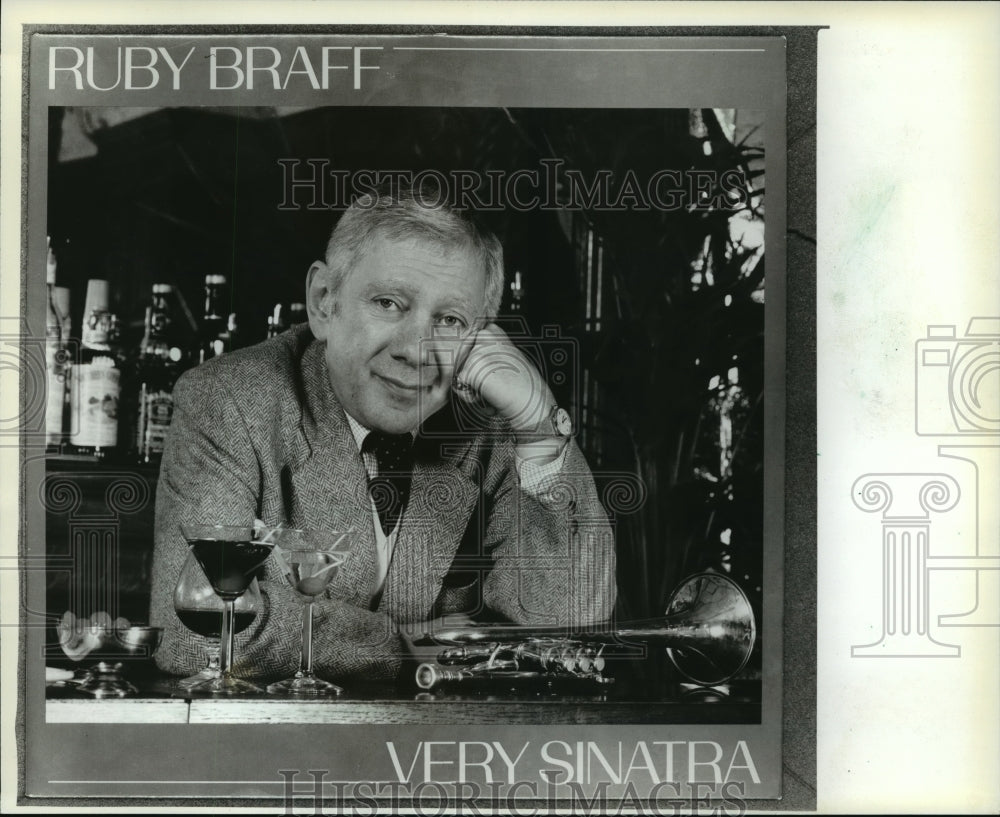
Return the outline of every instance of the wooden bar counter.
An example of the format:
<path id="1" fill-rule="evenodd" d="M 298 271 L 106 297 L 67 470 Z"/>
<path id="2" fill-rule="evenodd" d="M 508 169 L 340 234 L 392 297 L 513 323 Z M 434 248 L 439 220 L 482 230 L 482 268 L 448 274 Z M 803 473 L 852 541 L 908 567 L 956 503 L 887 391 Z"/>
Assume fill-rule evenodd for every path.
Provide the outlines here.
<path id="1" fill-rule="evenodd" d="M 338 697 L 309 700 L 287 696 L 259 695 L 228 697 L 193 696 L 176 685 L 176 680 L 160 675 L 135 680 L 140 691 L 134 698 L 96 699 L 71 687 L 48 687 L 45 719 L 50 723 L 175 723 L 210 724 L 297 723 L 342 724 L 632 724 L 760 723 L 760 681 L 752 680 L 735 681 L 714 689 L 690 688 L 672 679 L 655 684 L 638 682 L 631 673 L 622 672 L 613 684 L 600 690 L 591 685 L 567 682 L 560 685 L 514 689 L 497 686 L 451 686 L 428 692 L 417 689 L 411 674 L 395 684 L 354 682 Z"/>

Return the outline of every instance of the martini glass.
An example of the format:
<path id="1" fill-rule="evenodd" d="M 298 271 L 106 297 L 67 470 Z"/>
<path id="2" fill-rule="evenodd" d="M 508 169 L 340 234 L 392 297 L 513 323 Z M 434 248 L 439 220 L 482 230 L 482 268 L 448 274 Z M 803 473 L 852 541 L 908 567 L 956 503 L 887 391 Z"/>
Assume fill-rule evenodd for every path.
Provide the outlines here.
<path id="1" fill-rule="evenodd" d="M 220 633 L 222 650 L 220 658 L 219 677 L 196 683 L 188 689 L 192 692 L 228 695 L 260 693 L 264 691 L 256 685 L 233 676 L 232 671 L 237 600 L 245 594 L 274 547 L 274 542 L 265 538 L 257 539 L 251 526 L 229 526 L 194 524 L 182 526 L 182 532 L 213 591 L 223 602 Z"/>
<path id="2" fill-rule="evenodd" d="M 338 695 L 344 691 L 341 687 L 316 677 L 313 669 L 312 644 L 313 606 L 316 599 L 322 596 L 340 566 L 346 559 L 352 533 L 282 529 L 276 533 L 275 561 L 295 593 L 295 598 L 303 604 L 302 627 L 302 639 L 299 668 L 293 677 L 268 685 L 268 693 L 308 697 Z"/>
<path id="3" fill-rule="evenodd" d="M 190 689 L 205 681 L 215 680 L 220 677 L 221 632 L 225 603 L 215 592 L 205 575 L 193 551 L 190 551 L 180 575 L 173 596 L 174 610 L 182 624 L 189 630 L 210 640 L 206 648 L 207 664 L 201 671 L 178 682 L 179 688 Z M 262 607 L 262 602 L 257 579 L 254 578 L 245 592 L 234 602 L 234 616 L 233 633 L 237 634 L 247 629 L 253 622 Z"/>

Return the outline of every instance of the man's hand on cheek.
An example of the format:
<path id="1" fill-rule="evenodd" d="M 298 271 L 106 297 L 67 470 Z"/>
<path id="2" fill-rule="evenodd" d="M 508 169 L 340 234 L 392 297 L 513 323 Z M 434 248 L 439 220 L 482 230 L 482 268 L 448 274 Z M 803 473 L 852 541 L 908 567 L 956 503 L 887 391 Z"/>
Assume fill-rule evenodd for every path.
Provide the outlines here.
<path id="1" fill-rule="evenodd" d="M 479 400 L 508 422 L 518 442 L 530 442 L 550 433 L 548 416 L 555 401 L 550 389 L 533 363 L 512 342 L 499 326 L 492 322 L 466 340 L 459 354 L 459 364 L 453 376 L 453 389 L 460 398 L 468 402 Z"/>

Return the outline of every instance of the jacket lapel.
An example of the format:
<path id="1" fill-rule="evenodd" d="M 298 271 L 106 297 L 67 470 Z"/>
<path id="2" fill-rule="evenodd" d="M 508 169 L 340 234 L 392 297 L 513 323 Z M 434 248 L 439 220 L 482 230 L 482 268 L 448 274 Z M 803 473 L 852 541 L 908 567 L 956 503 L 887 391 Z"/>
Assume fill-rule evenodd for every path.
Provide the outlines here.
<path id="1" fill-rule="evenodd" d="M 416 621 L 428 618 L 440 591 L 443 577 L 448 572 L 479 493 L 476 482 L 449 462 L 418 460 L 415 466 L 409 500 L 401 522 L 381 602 L 378 609 L 398 621 Z"/>
<path id="2" fill-rule="evenodd" d="M 290 472 L 292 500 L 287 510 L 292 526 L 341 531 L 354 530 L 350 555 L 330 584 L 329 595 L 363 607 L 368 606 L 375 579 L 376 549 L 366 473 L 344 413 L 330 386 L 325 357 L 325 342 L 312 342 L 302 357 L 303 410 L 301 426 L 289 442 L 292 453 Z"/>

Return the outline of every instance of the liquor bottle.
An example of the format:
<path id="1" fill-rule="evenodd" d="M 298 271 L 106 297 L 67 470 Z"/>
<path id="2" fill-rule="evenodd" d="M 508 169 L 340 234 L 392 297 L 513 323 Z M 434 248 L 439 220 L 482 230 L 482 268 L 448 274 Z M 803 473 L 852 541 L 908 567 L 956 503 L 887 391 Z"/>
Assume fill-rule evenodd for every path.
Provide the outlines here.
<path id="1" fill-rule="evenodd" d="M 104 457 L 114 452 L 117 446 L 121 376 L 121 356 L 118 344 L 119 323 L 116 315 L 110 310 L 108 281 L 101 279 L 88 280 L 81 339 L 80 362 L 72 367 L 72 418 L 70 439 L 74 453 Z"/>
<path id="2" fill-rule="evenodd" d="M 515 313 L 521 313 L 523 309 L 524 288 L 522 282 L 522 277 L 520 272 L 516 270 L 513 281 L 509 285 L 511 292 L 510 312 Z"/>
<path id="3" fill-rule="evenodd" d="M 273 314 L 267 318 L 267 332 L 266 337 L 269 339 L 278 335 L 287 329 L 287 324 L 285 323 L 282 304 L 279 303 L 274 306 Z"/>
<path id="4" fill-rule="evenodd" d="M 222 354 L 231 351 L 239 347 L 240 336 L 236 313 L 230 313 L 228 317 L 225 331 L 219 336 L 222 343 Z"/>
<path id="5" fill-rule="evenodd" d="M 226 330 L 226 316 L 223 310 L 224 305 L 223 300 L 226 277 L 218 274 L 207 274 L 205 278 L 205 304 L 200 333 L 199 364 L 222 354 L 224 350 L 224 341 L 223 336 Z"/>
<path id="6" fill-rule="evenodd" d="M 70 311 L 70 288 L 57 286 L 53 288 L 53 302 L 60 322 L 62 342 L 65 347 L 72 336 L 72 325 Z"/>
<path id="7" fill-rule="evenodd" d="M 176 342 L 171 311 L 172 285 L 160 283 L 153 285 L 151 305 L 147 307 L 144 324 L 144 336 L 141 342 L 132 380 L 134 387 L 135 414 L 133 445 L 136 459 L 143 463 L 157 462 L 162 455 L 166 437 L 173 414 L 173 387 L 182 369 L 183 351 Z"/>
<path id="8" fill-rule="evenodd" d="M 53 303 L 60 323 L 62 372 L 64 377 L 64 387 L 62 391 L 64 403 L 61 413 L 60 443 L 59 450 L 63 450 L 68 442 L 72 411 L 72 361 L 75 348 L 73 344 L 73 330 L 71 318 L 70 288 L 57 286 L 53 290 Z"/>
<path id="9" fill-rule="evenodd" d="M 47 389 L 45 422 L 47 452 L 59 452 L 63 442 L 64 411 L 67 382 L 65 367 L 65 339 L 62 333 L 62 323 L 56 301 L 55 289 L 56 273 L 56 259 L 50 243 L 47 238 L 46 279 L 47 283 L 46 302 L 46 325 L 45 348 L 46 357 Z"/>
<path id="10" fill-rule="evenodd" d="M 299 324 L 307 322 L 308 321 L 305 304 L 300 302 L 295 302 L 290 304 L 289 311 L 289 325 L 293 326 Z"/>

